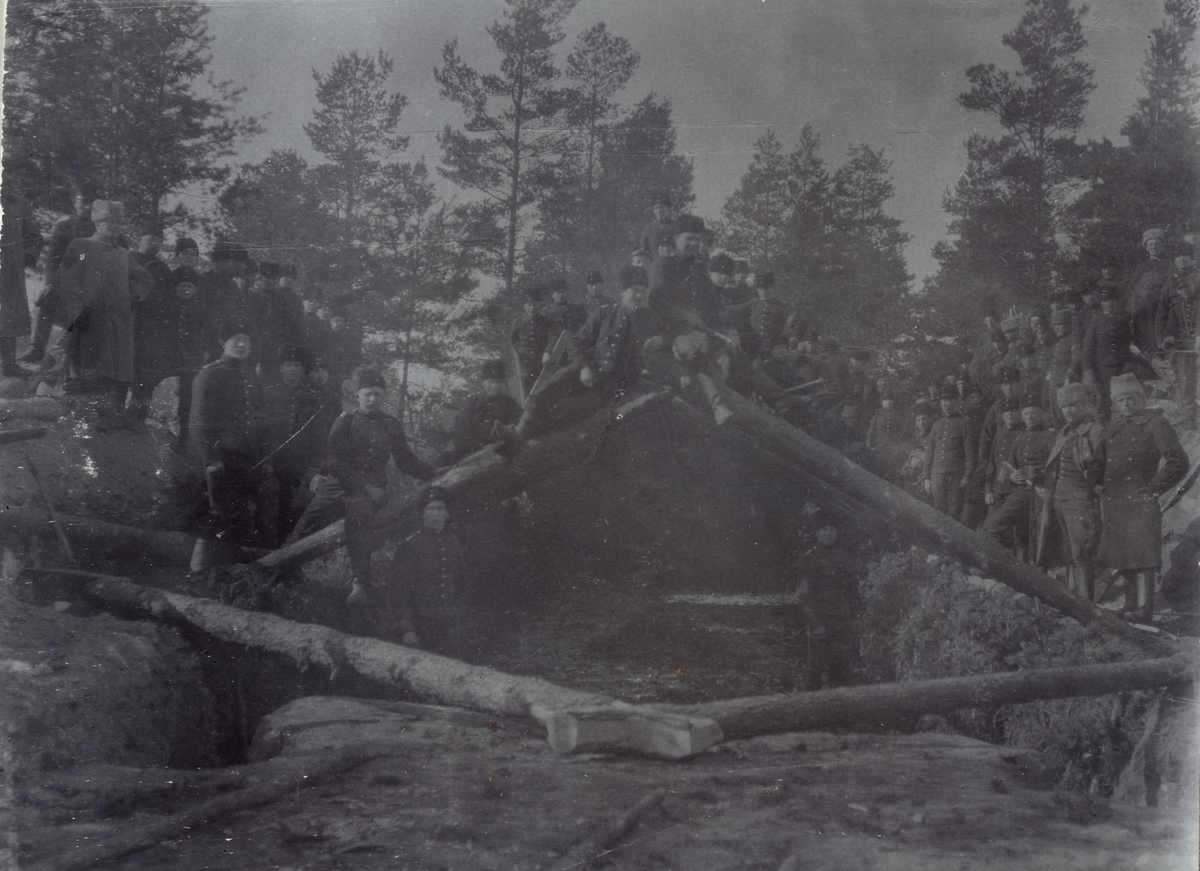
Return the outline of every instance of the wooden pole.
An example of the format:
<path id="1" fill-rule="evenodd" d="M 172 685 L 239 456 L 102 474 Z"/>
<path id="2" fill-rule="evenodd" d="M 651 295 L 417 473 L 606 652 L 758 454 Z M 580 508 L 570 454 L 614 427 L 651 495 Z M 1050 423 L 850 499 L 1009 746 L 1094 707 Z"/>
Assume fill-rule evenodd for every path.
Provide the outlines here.
<path id="1" fill-rule="evenodd" d="M 1022 593 L 1036 598 L 1085 625 L 1095 623 L 1125 638 L 1150 641 L 1147 635 L 1096 604 L 1078 598 L 1062 584 L 1049 578 L 1033 566 L 1019 560 L 999 544 L 983 537 L 941 512 L 859 466 L 838 451 L 756 406 L 736 393 L 725 390 L 726 401 L 735 413 L 732 425 L 755 438 L 767 449 L 782 456 L 849 496 L 869 506 L 891 523 L 906 528 L 931 548 L 950 555 L 982 570 L 989 576 Z"/>
<path id="2" fill-rule="evenodd" d="M 592 453 L 596 442 L 610 426 L 623 423 L 657 406 L 670 395 L 665 389 L 656 388 L 639 394 L 611 409 L 605 409 L 577 425 L 528 442 L 515 460 L 506 459 L 493 450 L 481 451 L 467 458 L 430 483 L 439 487 L 452 499 L 467 501 L 481 501 L 506 498 L 521 492 L 533 481 L 558 470 L 578 463 Z M 339 520 L 324 529 L 262 557 L 256 562 L 264 568 L 277 568 L 309 561 L 336 550 L 345 542 L 344 521 Z M 415 519 L 421 507 L 421 492 L 413 492 L 401 500 L 380 518 L 378 536 L 380 545 L 403 529 L 405 522 Z"/>

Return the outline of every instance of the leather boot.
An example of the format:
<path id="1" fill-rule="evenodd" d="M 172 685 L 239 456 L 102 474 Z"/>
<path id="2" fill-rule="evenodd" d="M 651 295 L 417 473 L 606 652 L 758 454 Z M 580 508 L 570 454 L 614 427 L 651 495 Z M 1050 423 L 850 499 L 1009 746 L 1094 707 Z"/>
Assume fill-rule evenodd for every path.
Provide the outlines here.
<path id="1" fill-rule="evenodd" d="M 40 362 L 43 358 L 52 328 L 52 318 L 48 317 L 41 307 L 35 306 L 32 315 L 31 343 L 28 349 L 17 358 L 20 362 L 34 364 Z"/>
<path id="2" fill-rule="evenodd" d="M 0 368 L 4 377 L 21 377 L 28 374 L 16 364 L 16 337 L 0 337 Z"/>

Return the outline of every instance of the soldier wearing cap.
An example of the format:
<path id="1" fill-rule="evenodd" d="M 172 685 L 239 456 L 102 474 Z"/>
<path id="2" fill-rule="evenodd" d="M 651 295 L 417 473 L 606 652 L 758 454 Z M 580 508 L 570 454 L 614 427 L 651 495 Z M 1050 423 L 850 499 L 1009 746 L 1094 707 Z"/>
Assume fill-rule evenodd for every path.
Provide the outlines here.
<path id="1" fill-rule="evenodd" d="M 1148 356 L 1156 353 L 1159 347 L 1158 325 L 1160 308 L 1165 302 L 1164 291 L 1171 264 L 1167 256 L 1166 236 L 1163 230 L 1155 228 L 1144 231 L 1142 238 L 1142 246 L 1148 254 L 1147 258 L 1139 264 L 1130 278 L 1126 289 L 1127 311 L 1130 318 L 1134 343 Z"/>
<path id="2" fill-rule="evenodd" d="M 552 330 L 551 322 L 542 315 L 544 285 L 536 284 L 529 287 L 521 316 L 515 321 L 509 332 L 509 339 L 520 367 L 521 386 L 526 394 L 531 390 L 540 373 L 547 354 L 547 348 Z"/>
<path id="3" fill-rule="evenodd" d="M 269 457 L 280 483 L 280 521 L 283 537 L 293 528 L 306 502 L 305 487 L 324 460 L 328 430 L 321 431 L 320 415 L 322 398 L 316 388 L 307 380 L 313 360 L 305 348 L 285 342 L 276 352 L 277 369 L 274 381 L 264 389 L 264 455 Z"/>
<path id="4" fill-rule="evenodd" d="M 96 230 L 90 218 L 92 199 L 81 189 L 76 189 L 73 195 L 74 214 L 64 218 L 55 224 L 45 250 L 44 261 L 45 284 L 35 301 L 30 335 L 31 343 L 28 349 L 17 359 L 21 362 L 35 364 L 42 361 L 53 326 L 58 321 L 59 291 L 59 273 L 65 253 L 72 240 L 92 237 Z M 66 348 L 60 348 L 59 355 L 63 354 Z M 58 364 L 65 364 L 64 360 L 59 359 Z"/>
<path id="5" fill-rule="evenodd" d="M 592 314 L 596 309 L 603 305 L 609 304 L 609 300 L 603 290 L 604 280 L 602 273 L 596 270 L 591 270 L 585 277 L 585 287 L 584 308 L 588 316 Z M 648 269 L 650 263 L 642 264 L 635 263 L 632 265 L 643 265 Z"/>
<path id="6" fill-rule="evenodd" d="M 645 270 L 627 265 L 620 270 L 621 296 L 619 303 L 602 307 L 592 314 L 582 328 L 570 338 L 570 363 L 546 379 L 528 398 L 522 416 L 512 433 L 519 441 L 545 431 L 550 427 L 550 411 L 564 399 L 586 393 L 596 400 L 609 400 L 629 388 L 640 376 L 644 367 L 643 352 L 655 353 L 663 348 L 662 325 L 648 305 L 648 280 Z"/>
<path id="7" fill-rule="evenodd" d="M 993 497 L 983 533 L 994 541 L 1006 534 L 1010 534 L 1019 557 L 1026 558 L 1037 514 L 1034 486 L 1041 476 L 1049 449 L 1051 434 L 1046 430 L 1040 395 L 1031 391 L 1019 402 L 1022 427 L 1007 438 L 1002 439 L 999 434 L 993 448 L 993 460 L 989 467 Z"/>
<path id="8" fill-rule="evenodd" d="M 1110 388 L 1114 417 L 1104 428 L 1097 452 L 1099 466 L 1103 470 L 1101 500 L 1104 525 L 1100 540 L 1099 562 L 1123 575 L 1128 583 L 1125 606 L 1138 620 L 1149 622 L 1153 615 L 1156 574 L 1161 565 L 1161 515 L 1158 498 L 1179 483 L 1187 472 L 1189 461 L 1175 432 L 1160 409 L 1147 408 L 1144 388 L 1133 374 L 1122 374 L 1111 379 Z"/>
<path id="9" fill-rule="evenodd" d="M 268 321 L 268 312 L 265 297 L 252 289 L 253 284 L 244 280 L 251 265 L 248 248 L 218 239 L 211 254 L 215 270 L 211 277 L 208 305 L 211 322 L 218 325 L 233 318 L 247 324 L 252 347 L 246 363 L 253 369 L 257 367 L 265 353 L 270 353 L 263 345 L 263 330 Z"/>
<path id="10" fill-rule="evenodd" d="M 1167 279 L 1164 292 L 1164 302 L 1160 309 L 1157 334 L 1160 338 L 1160 349 L 1167 353 L 1171 368 L 1175 374 L 1174 393 L 1181 416 L 1181 426 L 1195 430 L 1197 422 L 1197 343 L 1200 331 L 1200 274 L 1192 257 L 1182 254 L 1176 257 Z"/>
<path id="11" fill-rule="evenodd" d="M 928 441 L 929 458 L 924 471 L 923 487 L 931 496 L 936 508 L 957 520 L 961 515 L 966 488 L 970 485 L 977 445 L 975 434 L 971 430 L 969 420 L 961 414 L 958 392 L 954 386 L 945 385 L 942 389 L 940 400 L 942 415 L 933 425 Z"/>
<path id="12" fill-rule="evenodd" d="M 561 345 L 559 359 L 551 359 L 556 345 L 563 334 L 572 335 L 587 321 L 588 313 L 584 307 L 568 300 L 566 279 L 555 278 L 546 283 L 551 296 L 551 302 L 543 310 L 542 315 L 549 323 L 547 342 L 542 364 L 558 365 L 561 359 Z"/>
<path id="13" fill-rule="evenodd" d="M 438 466 L 450 466 L 490 444 L 503 440 L 504 427 L 516 424 L 522 413 L 521 407 L 506 391 L 506 371 L 502 360 L 484 362 L 481 373 L 481 391 L 466 400 L 456 415 L 449 443 L 438 458 Z"/>
<path id="14" fill-rule="evenodd" d="M 355 379 L 358 408 L 339 417 L 329 432 L 326 474 L 313 479 L 314 496 L 289 536 L 289 543 L 313 533 L 345 516 L 347 548 L 353 573 L 353 582 L 348 603 L 365 605 L 371 582 L 370 546 L 369 533 L 375 516 L 387 501 L 387 467 L 390 458 L 401 472 L 419 480 L 428 480 L 435 475 L 434 469 L 414 454 L 410 448 L 399 420 L 382 410 L 386 387 L 382 375 L 376 370 L 364 367 L 358 370 Z"/>
<path id="15" fill-rule="evenodd" d="M 646 225 L 640 233 L 638 243 L 639 247 L 654 252 L 656 244 L 656 237 L 659 232 L 672 230 L 673 218 L 672 202 L 669 194 L 664 191 L 659 191 L 655 196 L 652 203 L 653 220 Z"/>
<path id="16" fill-rule="evenodd" d="M 1054 338 L 1045 377 L 1047 391 L 1057 420 L 1062 420 L 1057 405 L 1057 390 L 1070 381 L 1078 381 L 1081 377 L 1080 348 L 1073 331 L 1074 319 L 1069 309 L 1057 309 L 1051 313 L 1051 328 Z"/>
<path id="17" fill-rule="evenodd" d="M 1094 401 L 1089 389 L 1082 384 L 1070 383 L 1058 388 L 1055 400 L 1066 422 L 1054 433 L 1046 463 L 1040 495 L 1043 502 L 1039 519 L 1039 540 L 1034 544 L 1040 551 L 1051 515 L 1059 528 L 1068 565 L 1068 586 L 1080 597 L 1091 602 L 1094 598 L 1095 557 L 1100 531 L 1100 518 L 1095 489 L 1100 483 L 1102 472 L 1097 456 L 1103 427 L 1093 420 Z"/>
<path id="18" fill-rule="evenodd" d="M 216 537 L 244 537 L 252 530 L 257 530 L 257 538 L 251 542 L 273 547 L 277 542 L 278 485 L 272 468 L 262 455 L 263 397 L 257 375 L 245 365 L 252 349 L 248 324 L 232 318 L 222 323 L 218 336 L 222 346 L 223 356 L 200 369 L 193 386 L 189 436 L 204 465 L 210 509 L 210 525 Z M 251 502 L 256 508 L 252 521 L 250 516 Z"/>
<path id="19" fill-rule="evenodd" d="M 1111 412 L 1111 403 L 1108 385 L 1112 378 L 1132 366 L 1136 358 L 1130 347 L 1135 340 L 1130 316 L 1121 306 L 1121 302 L 1115 289 L 1107 287 L 1101 300 L 1101 311 L 1092 318 L 1080 355 L 1083 383 L 1095 388 L 1099 397 L 1098 418 L 1102 423 L 1108 420 Z"/>
<path id="20" fill-rule="evenodd" d="M 822 510 L 813 515 L 808 524 L 815 534 L 817 544 L 801 558 L 797 596 L 803 607 L 811 641 L 809 647 L 809 689 L 830 688 L 853 683 L 856 665 L 863 607 L 859 586 L 860 571 L 849 551 L 838 543 L 842 524 L 832 513 Z"/>
<path id="21" fill-rule="evenodd" d="M 444 655 L 461 657 L 466 647 L 463 622 L 469 580 L 464 550 L 457 536 L 447 528 L 449 512 L 444 493 L 435 486 L 427 494 L 420 528 L 397 545 L 388 574 L 388 596 L 395 605 L 395 623 L 403 645 L 431 650 Z"/>

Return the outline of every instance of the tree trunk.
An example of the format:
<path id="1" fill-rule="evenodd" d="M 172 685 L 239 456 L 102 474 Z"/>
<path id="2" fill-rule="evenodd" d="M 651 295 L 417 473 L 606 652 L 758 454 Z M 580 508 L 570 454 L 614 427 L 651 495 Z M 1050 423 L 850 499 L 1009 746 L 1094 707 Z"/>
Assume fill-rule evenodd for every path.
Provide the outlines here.
<path id="1" fill-rule="evenodd" d="M 552 472 L 579 462 L 593 451 L 596 442 L 615 420 L 621 423 L 656 406 L 670 394 L 664 389 L 654 389 L 639 394 L 611 410 L 607 409 L 570 428 L 550 434 L 546 438 L 529 442 L 515 459 L 511 460 L 499 456 L 494 449 L 486 449 L 462 461 L 431 483 L 441 488 L 453 499 L 474 502 L 502 499 L 521 492 L 532 482 Z M 324 529 L 262 557 L 257 563 L 266 568 L 276 568 L 312 560 L 335 550 L 344 543 L 344 521 L 338 521 Z M 420 493 L 412 493 L 390 508 L 380 522 L 378 537 L 381 545 L 404 528 L 405 521 L 415 517 L 420 507 Z"/>
<path id="2" fill-rule="evenodd" d="M 25 428 L 0 432 L 0 444 L 6 444 L 26 440 L 38 439 L 44 437 L 47 431 L 45 427 L 35 427 L 31 428 Z"/>
<path id="3" fill-rule="evenodd" d="M 905 528 L 931 548 L 950 555 L 982 570 L 989 576 L 1022 593 L 1036 598 L 1085 625 L 1096 623 L 1123 637 L 1149 642 L 1149 636 L 1093 603 L 1078 598 L 1063 585 L 1049 578 L 1033 566 L 1018 560 L 1002 546 L 983 537 L 927 504 L 860 467 L 838 451 L 761 409 L 736 393 L 725 390 L 726 401 L 736 414 L 731 422 L 735 427 L 759 440 L 765 448 L 785 458 L 848 496 L 865 504 L 886 517 L 888 522 Z"/>
<path id="4" fill-rule="evenodd" d="M 966 708 L 987 708 L 1049 699 L 1099 696 L 1134 690 L 1173 686 L 1195 680 L 1198 662 L 1191 652 L 1164 658 L 1096 665 L 1072 666 L 843 688 L 787 695 L 782 694 L 667 708 L 669 712 L 712 718 L 720 725 L 726 739 L 791 731 L 817 730 L 857 724 L 892 725 L 925 714 L 944 714 Z"/>
<path id="5" fill-rule="evenodd" d="M 6 421 L 15 419 L 42 420 L 56 419 L 64 413 L 62 407 L 55 399 L 48 397 L 36 397 L 25 399 L 0 399 L 0 421 Z"/>

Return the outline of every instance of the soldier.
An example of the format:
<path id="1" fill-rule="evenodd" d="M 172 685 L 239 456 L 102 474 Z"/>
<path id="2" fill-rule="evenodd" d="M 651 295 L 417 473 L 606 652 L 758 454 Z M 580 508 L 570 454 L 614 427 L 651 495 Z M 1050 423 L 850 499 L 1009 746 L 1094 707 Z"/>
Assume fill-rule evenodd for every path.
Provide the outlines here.
<path id="1" fill-rule="evenodd" d="M 557 366 L 561 360 L 565 342 L 559 346 L 559 358 L 554 359 L 554 348 L 564 334 L 568 336 L 577 331 L 587 321 L 588 313 L 583 306 L 567 301 L 567 287 L 565 279 L 558 278 L 550 281 L 547 285 L 551 295 L 551 304 L 544 308 L 542 315 L 549 324 L 546 349 L 543 358 L 543 365 Z"/>
<path id="2" fill-rule="evenodd" d="M 1000 445 L 1000 450 L 993 448 L 994 464 L 991 471 L 1003 496 L 989 513 L 984 528 L 987 537 L 997 540 L 1007 531 L 1011 535 L 1018 557 L 1024 559 L 1028 557 L 1032 533 L 1036 523 L 1037 509 L 1034 486 L 1044 467 L 1049 449 L 1049 434 L 1044 425 L 1044 415 L 1039 394 L 1031 393 L 1021 402 L 1021 419 L 1024 427 Z"/>
<path id="3" fill-rule="evenodd" d="M 444 495 L 439 488 L 430 488 L 423 511 L 422 527 L 397 545 L 388 574 L 388 595 L 396 605 L 396 623 L 403 645 L 426 649 L 448 656 L 461 656 L 464 651 L 463 619 L 468 577 L 464 550 L 457 536 L 446 528 L 449 514 Z"/>
<path id="4" fill-rule="evenodd" d="M 526 394 L 531 390 L 548 356 L 547 345 L 552 328 L 550 323 L 541 313 L 543 289 L 541 285 L 535 285 L 529 288 L 522 315 L 514 323 L 509 333 L 509 339 L 520 367 L 521 386 Z"/>
<path id="5" fill-rule="evenodd" d="M 317 313 L 321 306 L 321 288 L 315 285 L 307 288 L 302 304 L 301 335 L 301 344 L 309 351 L 314 360 L 323 359 L 330 353 L 331 331 L 327 320 L 321 318 Z"/>
<path id="6" fill-rule="evenodd" d="M 609 304 L 609 300 L 603 290 L 604 279 L 601 272 L 594 270 L 587 273 L 585 280 L 585 292 L 584 305 L 585 311 L 589 315 L 601 306 Z M 649 262 L 640 264 L 636 262 L 632 265 L 641 265 L 649 269 Z"/>
<path id="7" fill-rule="evenodd" d="M 1164 303 L 1161 307 L 1159 323 L 1160 349 L 1167 353 L 1170 365 L 1175 375 L 1174 389 L 1176 402 L 1181 415 L 1181 426 L 1195 430 L 1197 421 L 1197 366 L 1196 353 L 1198 318 L 1200 314 L 1200 276 L 1191 257 L 1181 255 L 1177 257 L 1166 284 Z"/>
<path id="8" fill-rule="evenodd" d="M 673 213 L 671 199 L 667 192 L 658 192 L 652 201 L 653 220 L 644 227 L 639 236 L 639 247 L 653 251 L 656 247 L 658 237 L 661 232 L 673 230 Z"/>
<path id="9" fill-rule="evenodd" d="M 853 683 L 857 661 L 862 607 L 857 568 L 848 551 L 838 545 L 839 525 L 837 519 L 827 512 L 820 511 L 809 521 L 816 534 L 817 544 L 802 557 L 796 596 L 803 606 L 810 637 L 809 652 L 809 689 L 841 686 Z"/>
<path id="10" fill-rule="evenodd" d="M 363 362 L 363 329 L 349 319 L 348 306 L 343 299 L 331 304 L 329 343 L 326 359 L 336 385 L 340 386 L 345 379 Z"/>
<path id="11" fill-rule="evenodd" d="M 886 383 L 880 391 L 880 407 L 873 416 L 866 434 L 865 446 L 873 460 L 873 464 L 881 476 L 888 480 L 895 480 L 908 456 L 908 443 L 910 436 L 910 412 L 896 401 L 894 388 Z"/>
<path id="12" fill-rule="evenodd" d="M 364 367 L 355 374 L 358 410 L 342 414 L 333 425 L 328 437 L 327 474 L 313 480 L 314 496 L 287 539 L 291 542 L 324 528 L 344 515 L 346 522 L 345 531 L 353 578 L 352 587 L 347 602 L 354 605 L 366 604 L 371 582 L 369 531 L 375 516 L 387 501 L 387 466 L 390 458 L 400 471 L 421 481 L 434 477 L 435 471 L 410 450 L 400 420 L 383 412 L 382 406 L 387 387 L 379 371 Z"/>
<path id="13" fill-rule="evenodd" d="M 1111 412 L 1109 384 L 1112 378 L 1133 365 L 1136 358 L 1130 347 L 1134 340 L 1130 316 L 1122 309 L 1115 288 L 1106 288 L 1101 301 L 1101 312 L 1093 317 L 1081 351 L 1081 363 L 1083 383 L 1094 388 L 1099 398 L 1098 418 L 1102 423 L 1107 421 Z"/>
<path id="14" fill-rule="evenodd" d="M 1080 348 L 1073 333 L 1073 315 L 1068 309 L 1059 309 L 1051 313 L 1051 327 L 1054 336 L 1054 340 L 1045 376 L 1047 397 L 1050 401 L 1049 407 L 1054 410 L 1057 420 L 1061 420 L 1061 413 L 1057 407 L 1057 391 L 1069 381 L 1076 381 L 1081 377 Z"/>
<path id="15" fill-rule="evenodd" d="M 995 540 L 1000 540 L 999 530 L 989 530 L 994 516 L 1014 490 L 1014 485 L 1003 465 L 1004 459 L 1010 454 L 1012 445 L 1023 429 L 1021 417 L 1021 399 L 1015 396 L 1003 397 L 999 401 L 1002 425 L 996 432 L 991 442 L 991 446 L 983 477 L 984 501 L 989 508 L 982 532 Z"/>
<path id="16" fill-rule="evenodd" d="M 64 254 L 72 241 L 91 237 L 96 230 L 91 220 L 91 198 L 82 190 L 75 190 L 73 197 L 74 214 L 61 220 L 55 225 L 45 253 L 45 283 L 35 302 L 29 348 L 17 359 L 22 363 L 37 364 L 42 361 L 52 329 L 57 319 L 60 296 L 59 289 L 59 271 Z M 65 346 L 58 351 L 60 356 L 65 353 Z M 65 365 L 66 361 L 60 358 L 56 363 Z"/>
<path id="17" fill-rule="evenodd" d="M 755 289 L 757 296 L 751 307 L 749 321 L 756 337 L 762 355 L 772 354 L 776 344 L 782 341 L 786 342 L 787 309 L 775 293 L 775 278 L 773 272 L 765 271 L 755 274 Z"/>
<path id="18" fill-rule="evenodd" d="M 1133 343 L 1147 355 L 1155 354 L 1159 346 L 1158 326 L 1160 308 L 1164 302 L 1164 288 L 1172 262 L 1166 257 L 1166 243 L 1164 230 L 1150 228 L 1143 233 L 1142 244 L 1148 256 L 1135 270 L 1128 283 L 1126 291 L 1127 312 L 1131 323 Z"/>
<path id="19" fill-rule="evenodd" d="M 5 173 L 2 190 L 4 219 L 0 231 L 0 363 L 4 377 L 20 377 L 26 374 L 17 364 L 16 351 L 17 339 L 30 334 L 31 326 L 26 286 L 26 269 L 36 265 L 43 243 L 28 201 L 17 192 L 14 181 Z M 42 354 L 39 350 L 34 356 L 39 360 Z"/>
<path id="20" fill-rule="evenodd" d="M 305 348 L 285 343 L 277 349 L 278 378 L 264 389 L 264 437 L 263 452 L 273 466 L 280 485 L 280 539 L 293 528 L 303 508 L 303 491 L 324 459 L 328 429 L 322 432 L 320 428 L 321 396 L 308 380 L 312 360 Z"/>
<path id="21" fill-rule="evenodd" d="M 977 444 L 967 419 L 961 414 L 957 389 L 946 384 L 942 390 L 940 401 L 942 416 L 933 425 L 929 438 L 929 459 L 924 472 L 924 490 L 931 495 L 936 508 L 956 519 L 961 515 L 965 490 L 970 484 L 972 461 L 976 455 Z"/>
<path id="22" fill-rule="evenodd" d="M 245 277 L 251 266 L 248 250 L 241 246 L 219 240 L 214 246 L 211 257 L 215 270 L 211 277 L 209 290 L 211 295 L 207 301 L 211 323 L 218 326 L 228 320 L 239 320 L 247 326 L 251 340 L 251 350 L 246 362 L 252 369 L 256 368 L 266 349 L 261 347 L 263 332 L 268 316 L 265 298 L 248 287 Z"/>
<path id="23" fill-rule="evenodd" d="M 520 441 L 546 431 L 550 425 L 550 412 L 562 400 L 588 392 L 595 400 L 610 399 L 629 388 L 640 377 L 644 367 L 643 352 L 654 353 L 665 347 L 661 323 L 648 306 L 648 279 L 644 269 L 628 266 L 620 270 L 621 298 L 618 304 L 605 306 L 594 312 L 570 341 L 570 363 L 543 381 L 538 390 L 528 397 L 522 416 L 511 434 Z"/>
<path id="24" fill-rule="evenodd" d="M 1095 555 L 1100 529 L 1099 509 L 1094 488 L 1100 484 L 1101 471 L 1097 457 L 1102 429 L 1092 418 L 1094 403 L 1088 389 L 1078 382 L 1059 387 L 1055 399 L 1066 423 L 1055 432 L 1046 463 L 1043 487 L 1038 494 L 1043 503 L 1035 559 L 1039 559 L 1051 511 L 1060 531 L 1068 566 L 1068 584 L 1076 595 L 1089 601 L 1094 600 Z"/>
<path id="25" fill-rule="evenodd" d="M 190 420 L 190 436 L 204 466 L 210 510 L 210 527 L 216 538 L 244 537 L 256 528 L 258 537 L 249 542 L 273 547 L 277 541 L 278 484 L 271 466 L 263 461 L 261 438 L 263 418 L 263 398 L 257 375 L 245 364 L 251 353 L 250 325 L 235 319 L 222 322 L 218 335 L 223 353 L 219 359 L 203 367 L 197 375 L 193 387 Z M 257 508 L 252 521 L 250 516 L 251 502 Z"/>
<path id="26" fill-rule="evenodd" d="M 502 360 L 484 362 L 482 369 L 482 390 L 466 400 L 455 419 L 449 443 L 438 458 L 438 466 L 449 466 L 478 451 L 487 445 L 503 439 L 503 427 L 515 424 L 521 416 L 522 408 L 506 391 L 506 371 Z"/>
<path id="27" fill-rule="evenodd" d="M 1181 480 L 1187 472 L 1189 462 L 1175 432 L 1160 409 L 1147 409 L 1144 388 L 1133 374 L 1122 374 L 1111 379 L 1110 390 L 1115 416 L 1104 428 L 1097 453 L 1100 466 L 1103 470 L 1101 501 L 1104 523 L 1100 541 L 1099 562 L 1123 575 L 1127 583 L 1125 609 L 1137 620 L 1148 623 L 1153 617 L 1156 574 L 1161 565 L 1161 514 L 1157 499 Z"/>

